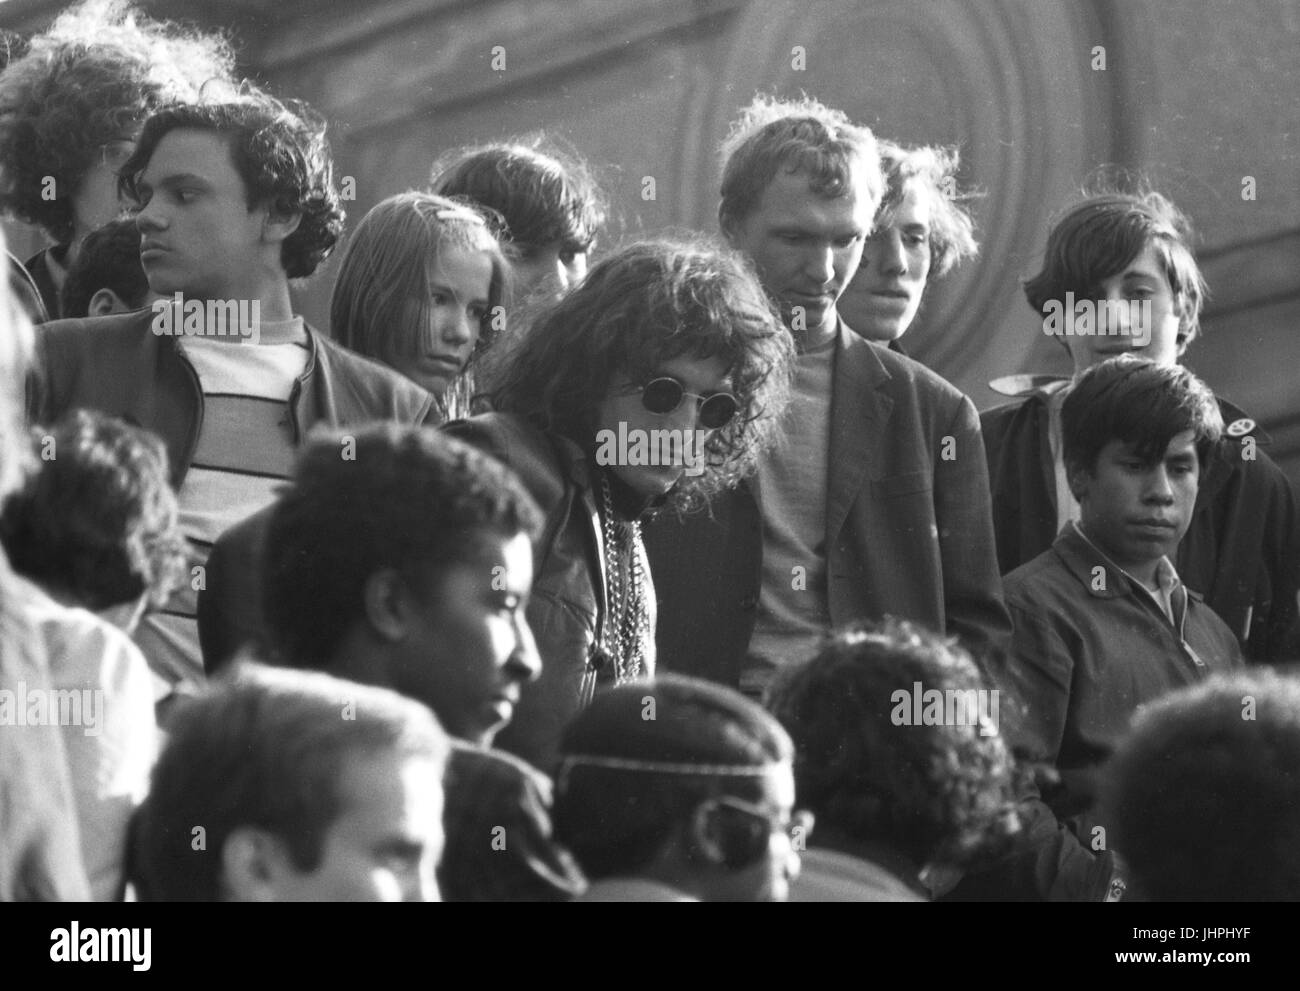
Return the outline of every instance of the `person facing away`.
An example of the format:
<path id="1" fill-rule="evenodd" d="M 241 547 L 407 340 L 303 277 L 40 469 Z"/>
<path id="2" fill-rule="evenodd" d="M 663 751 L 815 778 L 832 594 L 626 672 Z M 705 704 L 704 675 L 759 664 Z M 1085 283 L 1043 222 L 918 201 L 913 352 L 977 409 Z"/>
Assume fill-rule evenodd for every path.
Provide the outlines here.
<path id="1" fill-rule="evenodd" d="M 802 857 L 802 869 L 790 892 L 792 901 L 921 901 L 946 892 L 965 868 L 1000 856 L 1019 838 L 1020 820 L 1015 806 L 1016 766 L 1000 733 L 1000 701 L 967 653 L 955 644 L 908 622 L 889 618 L 880 623 L 857 623 L 828 637 L 816 657 L 782 671 L 765 703 L 790 734 L 795 745 L 795 778 L 798 803 L 816 816 L 817 829 Z"/>
<path id="2" fill-rule="evenodd" d="M 758 698 L 781 666 L 809 656 L 828 627 L 893 614 L 963 637 L 975 651 L 1003 640 L 1009 628 L 993 557 L 986 470 L 977 417 L 969 400 L 937 375 L 854 334 L 839 316 L 837 303 L 858 267 L 884 188 L 875 136 L 812 99 L 794 102 L 760 98 L 737 120 L 725 144 L 719 223 L 730 245 L 752 258 L 767 294 L 779 304 L 788 335 L 799 351 L 791 405 L 781 425 L 781 441 L 759 462 L 754 476 L 715 496 L 707 511 L 664 520 L 647 529 L 647 544 L 660 595 L 659 649 L 671 670 L 720 681 Z"/>

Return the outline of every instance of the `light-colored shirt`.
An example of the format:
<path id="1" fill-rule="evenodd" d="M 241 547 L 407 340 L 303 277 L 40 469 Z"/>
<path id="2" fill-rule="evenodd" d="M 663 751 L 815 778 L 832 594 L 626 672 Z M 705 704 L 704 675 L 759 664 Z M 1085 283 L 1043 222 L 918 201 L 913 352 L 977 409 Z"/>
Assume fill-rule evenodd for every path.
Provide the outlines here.
<path id="1" fill-rule="evenodd" d="M 178 493 L 180 526 L 191 546 L 191 568 L 205 565 L 214 543 L 225 530 L 270 504 L 291 471 L 296 449 L 288 402 L 295 382 L 304 371 L 310 349 L 301 317 L 286 322 L 261 322 L 258 343 L 237 343 L 198 336 L 178 341 L 197 373 L 203 393 L 203 420 L 192 463 Z M 191 580 L 176 591 L 163 609 L 145 616 L 135 637 L 159 679 L 156 693 L 160 698 L 174 690 L 193 691 L 205 681 L 197 627 L 197 581 Z"/>
<path id="2" fill-rule="evenodd" d="M 48 714 L 57 716 L 66 751 L 83 857 L 94 901 L 121 900 L 124 888 L 127 827 L 133 811 L 144 798 L 158 746 L 152 679 L 144 656 L 125 633 L 86 609 L 61 604 L 28 582 L 22 606 L 40 634 L 49 660 L 51 684 L 56 694 Z"/>

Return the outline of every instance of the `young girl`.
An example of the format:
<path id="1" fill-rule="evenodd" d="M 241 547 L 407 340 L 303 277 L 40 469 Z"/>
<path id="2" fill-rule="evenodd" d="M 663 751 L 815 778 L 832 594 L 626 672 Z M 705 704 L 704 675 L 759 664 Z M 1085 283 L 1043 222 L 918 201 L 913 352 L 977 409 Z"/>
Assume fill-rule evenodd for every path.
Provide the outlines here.
<path id="1" fill-rule="evenodd" d="M 509 268 L 486 216 L 467 203 L 420 192 L 407 192 L 384 199 L 363 217 L 347 244 L 331 300 L 331 333 L 341 344 L 391 367 L 436 396 L 447 419 L 466 415 L 473 390 L 471 366 L 503 327 L 509 288 Z"/>
<path id="2" fill-rule="evenodd" d="M 630 245 L 598 263 L 574 289 L 545 309 L 492 355 L 492 411 L 446 428 L 499 458 L 516 472 L 547 515 L 542 538 L 535 550 L 535 582 L 526 613 L 544 663 L 540 679 L 529 687 L 497 744 L 548 770 L 553 762 L 564 725 L 589 702 L 596 687 L 654 674 L 655 593 L 640 535 L 640 519 L 661 506 L 694 506 L 746 473 L 769 438 L 786 399 L 792 356 L 790 340 L 746 261 L 720 249 L 677 240 Z"/>

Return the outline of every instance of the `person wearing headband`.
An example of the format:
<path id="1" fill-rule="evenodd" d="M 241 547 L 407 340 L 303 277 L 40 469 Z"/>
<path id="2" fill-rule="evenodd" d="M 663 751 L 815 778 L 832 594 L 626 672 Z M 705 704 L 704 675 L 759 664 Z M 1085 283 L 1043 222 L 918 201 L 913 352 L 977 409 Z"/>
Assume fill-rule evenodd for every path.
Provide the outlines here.
<path id="1" fill-rule="evenodd" d="M 566 729 L 560 749 L 554 815 L 556 838 L 574 854 L 590 881 L 581 901 L 784 901 L 799 870 L 799 851 L 805 848 L 813 826 L 810 814 L 794 809 L 793 744 L 778 722 L 762 708 L 730 689 L 697 679 L 665 675 L 654 680 L 624 684 L 602 692 Z"/>

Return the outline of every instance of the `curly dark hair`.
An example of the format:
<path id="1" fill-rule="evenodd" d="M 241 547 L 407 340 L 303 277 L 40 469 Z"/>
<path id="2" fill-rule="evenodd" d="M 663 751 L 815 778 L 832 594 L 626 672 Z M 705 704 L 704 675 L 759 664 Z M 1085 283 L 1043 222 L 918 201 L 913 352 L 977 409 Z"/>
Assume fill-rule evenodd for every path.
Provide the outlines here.
<path id="1" fill-rule="evenodd" d="M 345 215 L 333 177 L 333 164 L 324 119 L 303 101 L 281 101 L 248 86 L 239 97 L 227 101 L 172 105 L 159 110 L 146 121 L 135 152 L 119 171 L 124 190 L 138 202 L 137 183 L 163 136 L 176 129 L 210 130 L 227 137 L 233 163 L 245 184 L 249 208 L 266 203 L 279 214 L 301 214 L 300 226 L 282 243 L 281 260 L 288 278 L 308 277 L 331 252 L 342 234 Z"/>
<path id="2" fill-rule="evenodd" d="M 953 725 L 896 724 L 894 693 L 912 694 L 918 681 L 927 690 L 970 692 L 986 688 L 974 662 L 961 647 L 909 622 L 888 618 L 878 623 L 859 623 L 829 636 L 815 658 L 782 672 L 769 691 L 768 706 L 795 740 L 795 774 L 798 803 L 815 813 L 820 829 L 836 831 L 847 838 L 881 843 L 907 854 L 917 865 L 938 862 L 959 867 L 1001 854 L 1022 828 L 1015 799 L 1018 783 L 1013 761 L 1001 736 L 973 719 L 953 719 Z"/>
<path id="3" fill-rule="evenodd" d="M 320 668 L 328 664 L 345 633 L 365 611 L 363 592 L 366 581 L 380 569 L 394 568 L 413 589 L 436 590 L 446 569 L 473 559 L 485 532 L 536 537 L 541 528 L 540 510 L 509 469 L 466 444 L 429 428 L 383 424 L 370 425 L 355 433 L 355 461 L 340 458 L 340 437 L 324 436 L 313 439 L 299 456 L 291 486 L 276 504 L 266 533 L 263 602 L 269 637 L 278 661 L 298 667 Z"/>
<path id="4" fill-rule="evenodd" d="M 794 356 L 793 343 L 745 257 L 707 241 L 663 239 L 632 244 L 599 261 L 573 291 L 536 314 L 517 340 L 509 336 L 485 357 L 493 408 L 520 415 L 538 427 L 561 434 L 588 450 L 594 444 L 596 411 L 621 373 L 634 382 L 650 379 L 660 362 L 686 355 L 702 358 L 723 357 L 740 411 L 726 426 L 712 432 L 705 446 L 706 468 L 698 477 L 682 477 L 668 503 L 681 511 L 691 510 L 750 471 L 761 451 L 775 439 L 777 421 L 788 399 Z"/>
<path id="5" fill-rule="evenodd" d="M 160 607 L 185 580 L 188 561 L 187 544 L 179 527 L 177 500 L 169 484 L 168 456 L 161 440 L 149 432 L 96 411 L 71 410 L 48 431 L 34 430 L 40 468 L 29 476 L 26 486 L 9 501 L 0 524 L 0 535 L 15 570 L 39 584 L 71 595 L 82 607 L 96 612 L 134 600 L 146 592 L 152 605 Z"/>
<path id="6" fill-rule="evenodd" d="M 111 289 L 125 305 L 133 309 L 144 306 L 149 290 L 148 281 L 140 260 L 140 233 L 133 219 L 119 219 L 99 227 L 86 236 L 76 259 L 69 268 L 60 296 L 62 316 L 66 318 L 87 317 L 92 298 L 102 289 Z"/>
<path id="7" fill-rule="evenodd" d="M 235 59 L 225 39 L 138 16 L 127 4 L 113 0 L 90 0 L 63 13 L 46 32 L 33 38 L 25 53 L 9 62 L 0 77 L 0 208 L 21 220 L 39 226 L 58 244 L 70 243 L 75 233 L 71 197 L 107 142 L 132 138 L 148 115 L 161 104 L 197 98 L 203 86 L 213 79 L 230 81 Z M 46 199 L 47 177 L 54 179 L 54 199 Z"/>

